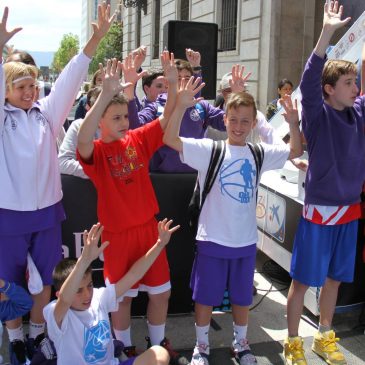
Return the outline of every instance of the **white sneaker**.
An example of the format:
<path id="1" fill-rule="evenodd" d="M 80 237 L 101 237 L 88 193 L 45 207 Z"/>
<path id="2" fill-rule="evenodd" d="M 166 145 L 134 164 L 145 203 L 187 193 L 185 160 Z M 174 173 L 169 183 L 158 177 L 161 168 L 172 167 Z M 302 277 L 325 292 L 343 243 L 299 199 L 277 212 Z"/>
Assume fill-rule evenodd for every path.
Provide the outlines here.
<path id="1" fill-rule="evenodd" d="M 253 365 L 257 364 L 257 361 L 255 357 L 252 353 L 249 345 L 247 339 L 242 339 L 238 342 L 239 343 L 235 342 L 232 344 L 231 351 L 237 362 L 241 365 Z"/>
<path id="2" fill-rule="evenodd" d="M 209 345 L 205 344 L 199 344 L 194 347 L 194 349 L 190 365 L 209 365 L 209 359 L 208 361 L 209 351 Z"/>

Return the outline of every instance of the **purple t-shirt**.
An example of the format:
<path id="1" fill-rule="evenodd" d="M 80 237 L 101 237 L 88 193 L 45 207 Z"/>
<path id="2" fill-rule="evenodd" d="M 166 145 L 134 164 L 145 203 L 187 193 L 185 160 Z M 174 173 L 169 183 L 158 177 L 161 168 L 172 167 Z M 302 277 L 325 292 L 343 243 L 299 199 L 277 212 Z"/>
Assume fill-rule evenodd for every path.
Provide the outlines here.
<path id="1" fill-rule="evenodd" d="M 224 111 L 211 105 L 206 101 L 201 101 L 198 105 L 187 109 L 183 117 L 180 130 L 180 136 L 200 139 L 204 137 L 208 125 L 219 130 L 225 130 L 223 119 Z M 155 153 L 151 160 L 150 166 L 150 170 L 157 172 L 180 173 L 190 173 L 196 171 L 187 165 L 181 162 L 178 152 L 167 146 L 163 146 Z M 130 124 L 130 128 L 134 129 L 152 121 L 158 117 L 163 111 L 166 101 L 167 94 L 160 94 L 156 102 L 150 103 L 138 113 L 136 102 L 133 100 L 128 103 L 128 111 Z"/>
<path id="2" fill-rule="evenodd" d="M 303 73 L 300 88 L 302 95 L 302 122 L 303 130 L 307 143 L 309 158 L 309 164 L 305 184 L 305 203 L 329 206 L 351 205 L 359 202 L 362 185 L 365 180 L 365 140 L 364 136 L 365 110 L 365 96 L 357 97 L 353 107 L 348 107 L 340 111 L 333 108 L 326 103 L 322 95 L 321 76 L 326 59 L 322 59 L 313 53 L 308 60 Z"/>

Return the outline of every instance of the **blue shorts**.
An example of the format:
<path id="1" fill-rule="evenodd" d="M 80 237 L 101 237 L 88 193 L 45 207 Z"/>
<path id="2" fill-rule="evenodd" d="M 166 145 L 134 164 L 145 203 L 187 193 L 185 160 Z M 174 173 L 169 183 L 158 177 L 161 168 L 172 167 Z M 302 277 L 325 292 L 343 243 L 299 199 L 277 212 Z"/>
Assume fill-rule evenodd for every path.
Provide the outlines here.
<path id="1" fill-rule="evenodd" d="M 221 304 L 226 289 L 228 289 L 231 304 L 242 306 L 248 306 L 252 304 L 253 291 L 252 291 L 256 258 L 256 244 L 246 248 L 249 255 L 237 258 L 219 258 L 203 254 L 198 251 L 195 258 L 192 271 L 190 286 L 193 291 L 193 300 L 200 304 L 210 306 L 217 306 Z"/>
<path id="2" fill-rule="evenodd" d="M 327 277 L 340 282 L 352 282 L 354 275 L 358 226 L 358 221 L 356 220 L 340 225 L 321 225 L 313 223 L 301 217 L 295 237 L 292 256 L 290 274 L 292 278 L 305 285 L 317 287 L 323 286 Z"/>
<path id="3" fill-rule="evenodd" d="M 27 265 L 27 253 L 29 251 L 42 279 L 43 285 L 53 285 L 52 273 L 54 268 L 62 258 L 61 222 L 54 227 L 37 232 L 15 235 L 0 235 L 0 277 L 5 280 L 21 285 L 25 285 L 25 276 Z"/>

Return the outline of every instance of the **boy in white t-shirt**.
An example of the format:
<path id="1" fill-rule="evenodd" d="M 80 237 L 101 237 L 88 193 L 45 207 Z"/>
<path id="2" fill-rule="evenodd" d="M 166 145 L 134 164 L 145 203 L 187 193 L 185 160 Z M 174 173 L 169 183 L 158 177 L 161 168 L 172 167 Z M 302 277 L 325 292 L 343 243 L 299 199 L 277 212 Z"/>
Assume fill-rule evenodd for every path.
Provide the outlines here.
<path id="1" fill-rule="evenodd" d="M 158 223 L 159 236 L 155 245 L 131 267 L 127 274 L 116 283 L 104 288 L 94 289 L 91 273 L 91 264 L 102 252 L 108 246 L 109 242 L 98 244 L 103 228 L 99 223 L 93 226 L 89 232 L 85 231 L 83 235 L 84 248 L 80 257 L 77 261 L 68 259 L 62 260 L 56 267 L 53 274 L 57 299 L 49 304 L 44 309 L 44 316 L 47 322 L 48 334 L 50 338 L 54 343 L 58 355 L 57 365 L 84 364 L 115 365 L 140 365 L 144 364 L 167 365 L 169 361 L 169 354 L 162 346 L 153 346 L 142 354 L 137 357 L 121 362 L 114 356 L 113 340 L 109 320 L 108 313 L 117 310 L 118 306 L 117 298 L 121 296 L 132 287 L 134 283 L 141 279 L 169 241 L 171 234 L 177 230 L 179 226 L 169 228 L 172 222 L 165 219 Z"/>
<path id="2" fill-rule="evenodd" d="M 248 93 L 233 93 L 228 100 L 224 120 L 228 135 L 225 156 L 211 191 L 207 196 L 200 215 L 197 234 L 197 251 L 192 271 L 191 282 L 195 304 L 196 333 L 197 339 L 190 365 L 208 365 L 209 346 L 208 333 L 213 307 L 221 303 L 226 287 L 229 291 L 234 323 L 234 339 L 232 345 L 232 352 L 240 365 L 255 364 L 256 360 L 246 340 L 249 306 L 252 302 L 252 289 L 255 264 L 257 235 L 256 216 L 256 167 L 253 155 L 246 143 L 246 139 L 256 122 L 256 108 L 254 98 Z M 191 80 L 184 82 L 180 87 L 176 106 L 164 135 L 164 142 L 180 153 L 182 161 L 198 171 L 199 185 L 203 187 L 211 155 L 213 140 L 207 139 L 179 138 L 180 122 L 186 108 L 195 104 L 200 99 L 193 99 L 198 89 L 199 78 L 195 81 Z M 287 159 L 298 157 L 303 153 L 300 137 L 298 111 L 291 103 L 290 96 L 283 99 L 286 119 L 290 127 L 290 145 L 273 145 L 261 144 L 264 152 L 262 171 L 281 168 Z"/>

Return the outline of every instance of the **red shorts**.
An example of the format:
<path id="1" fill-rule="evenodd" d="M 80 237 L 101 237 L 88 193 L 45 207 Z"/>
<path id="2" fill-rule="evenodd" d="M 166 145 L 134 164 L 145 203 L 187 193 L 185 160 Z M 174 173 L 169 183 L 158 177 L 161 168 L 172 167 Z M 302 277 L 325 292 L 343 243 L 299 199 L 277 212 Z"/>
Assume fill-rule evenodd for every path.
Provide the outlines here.
<path id="1" fill-rule="evenodd" d="M 122 278 L 139 258 L 146 254 L 149 249 L 156 243 L 158 237 L 157 220 L 154 218 L 142 225 L 130 228 L 120 233 L 115 233 L 104 231 L 102 235 L 102 242 L 109 241 L 110 243 L 103 253 L 104 257 L 104 280 L 108 279 L 111 284 L 115 283 Z M 169 282 L 170 278 L 169 268 L 166 253 L 166 249 L 164 249 L 142 279 L 131 288 L 137 288 L 141 285 L 145 285 L 149 287 L 153 287 L 160 286 Z"/>

